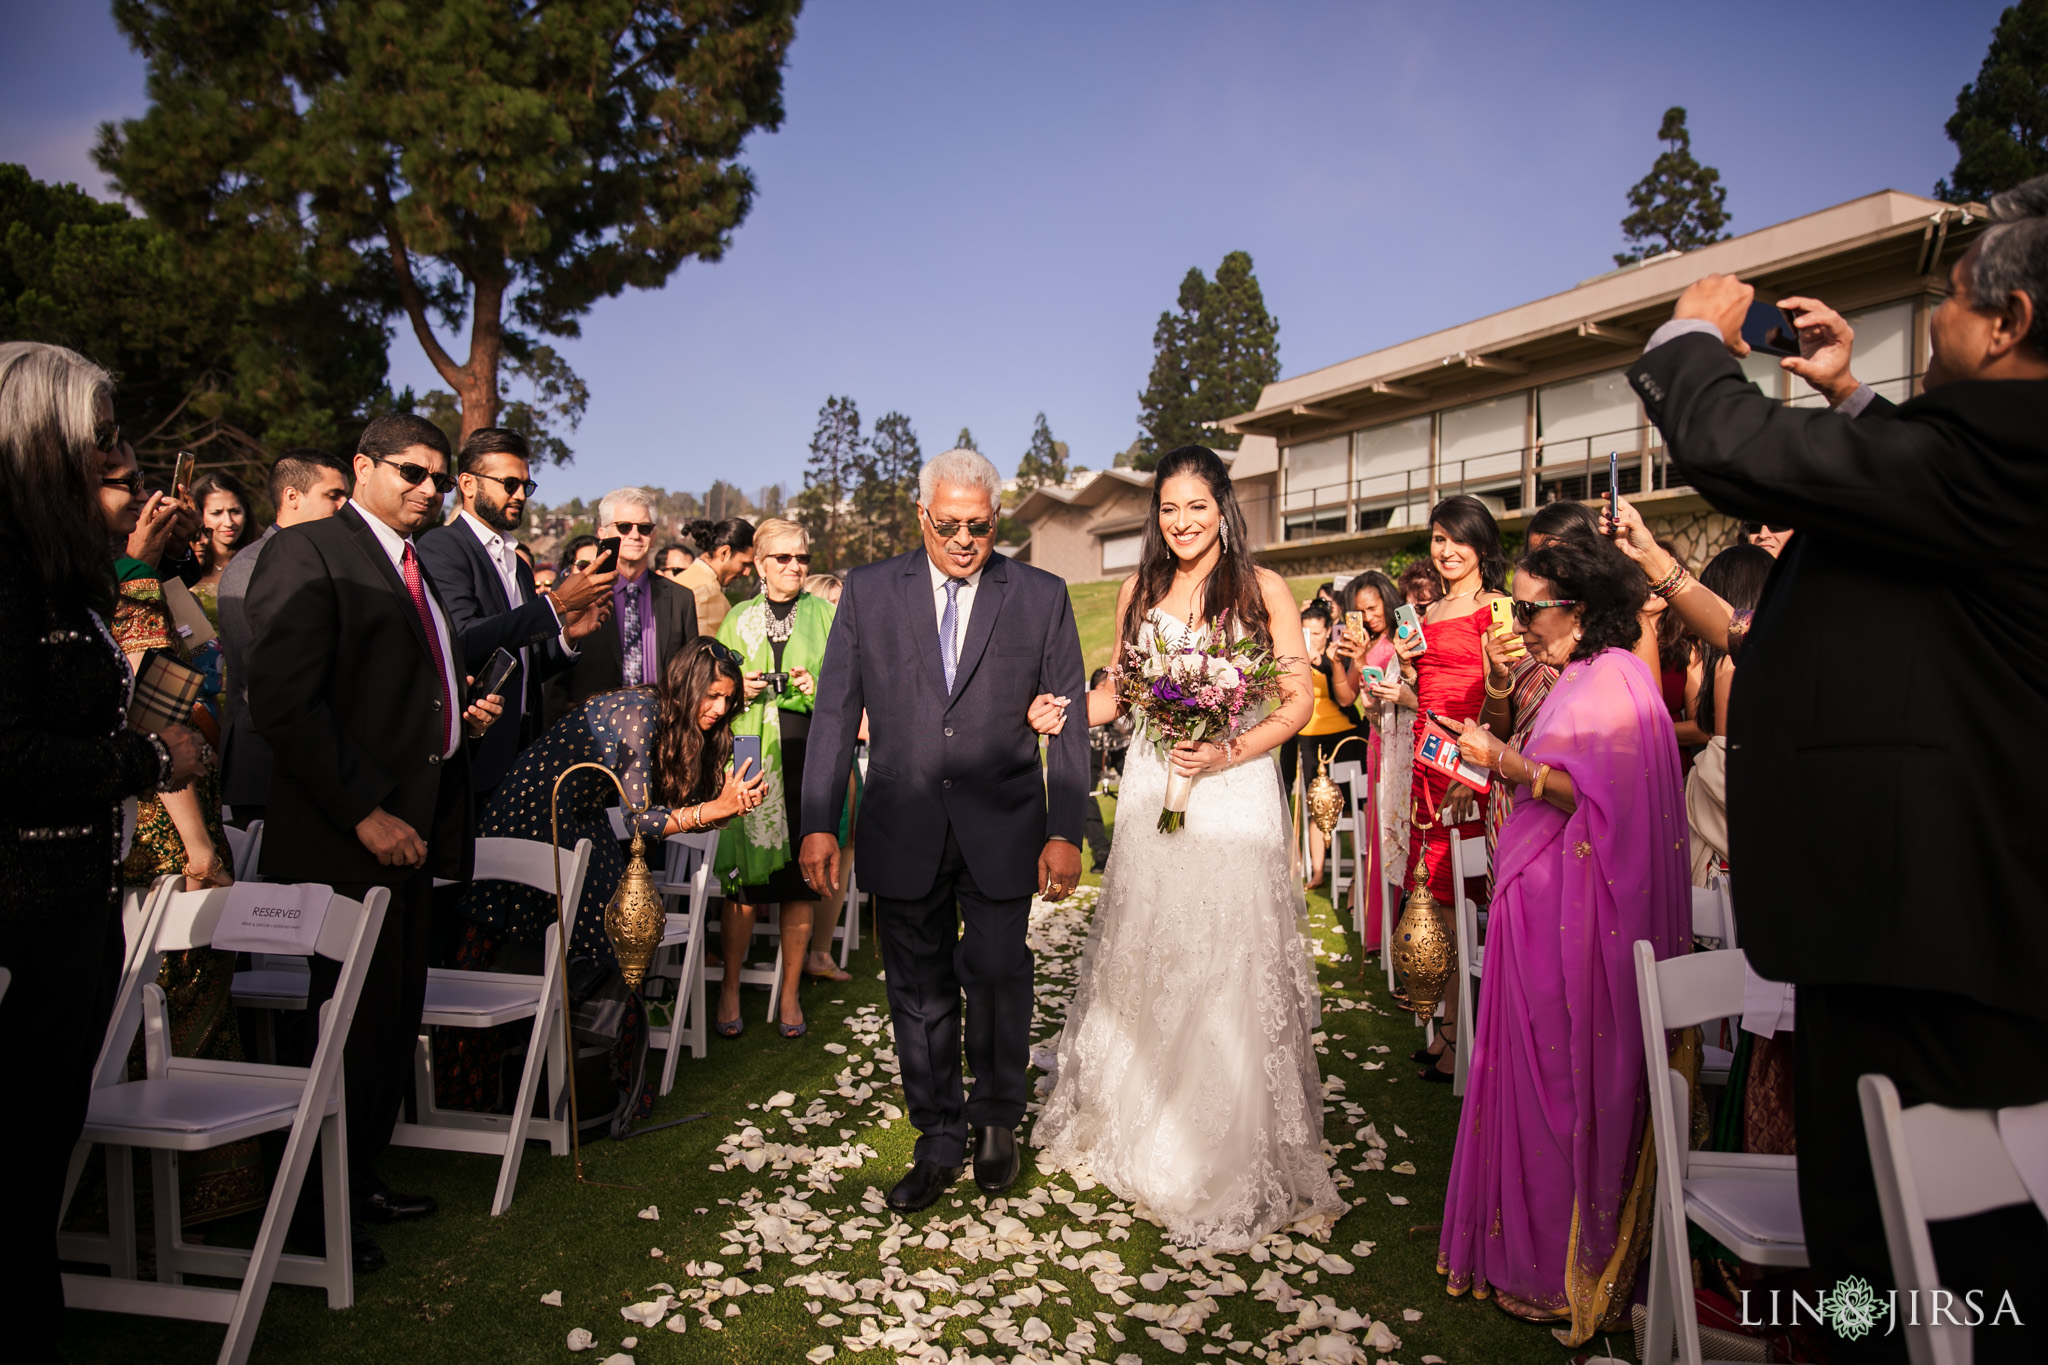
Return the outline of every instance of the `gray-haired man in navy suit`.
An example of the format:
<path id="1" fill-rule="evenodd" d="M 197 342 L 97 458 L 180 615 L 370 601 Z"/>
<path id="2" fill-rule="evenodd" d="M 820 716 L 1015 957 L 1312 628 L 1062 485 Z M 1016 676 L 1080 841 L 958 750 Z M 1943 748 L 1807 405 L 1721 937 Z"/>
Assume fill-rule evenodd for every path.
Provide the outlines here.
<path id="1" fill-rule="evenodd" d="M 877 917 L 903 1085 L 918 1139 L 913 1168 L 887 1196 L 891 1207 L 907 1212 L 930 1206 L 957 1178 L 971 1148 L 977 1185 L 992 1195 L 1008 1188 L 1019 1170 L 1015 1131 L 1025 1113 L 1034 962 L 1025 937 L 1032 894 L 1064 897 L 1077 885 L 1089 761 L 1084 727 L 1069 727 L 1048 741 L 1044 761 L 1026 713 L 1037 695 L 1081 696 L 1084 676 L 1076 625 L 1063 579 L 992 553 L 1001 477 L 980 453 L 959 448 L 933 458 L 919 474 L 920 549 L 849 573 L 821 667 L 802 797 L 801 871 L 820 893 L 838 886 L 838 830 L 855 740 L 865 710 L 871 735 L 868 777 L 857 827 L 860 883 L 877 896 Z M 976 1077 L 972 1094 L 963 1094 L 961 1013 L 965 995 L 965 1050 Z"/>

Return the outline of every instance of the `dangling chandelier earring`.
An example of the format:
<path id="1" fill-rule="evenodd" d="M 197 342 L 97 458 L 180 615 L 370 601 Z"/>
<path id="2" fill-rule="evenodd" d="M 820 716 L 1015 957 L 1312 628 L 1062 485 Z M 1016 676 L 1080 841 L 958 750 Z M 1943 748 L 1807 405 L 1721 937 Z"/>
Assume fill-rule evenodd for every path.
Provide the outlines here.
<path id="1" fill-rule="evenodd" d="M 1228 542 L 1227 521 L 1219 521 L 1219 542 L 1222 549 L 1227 552 L 1228 548 Z"/>

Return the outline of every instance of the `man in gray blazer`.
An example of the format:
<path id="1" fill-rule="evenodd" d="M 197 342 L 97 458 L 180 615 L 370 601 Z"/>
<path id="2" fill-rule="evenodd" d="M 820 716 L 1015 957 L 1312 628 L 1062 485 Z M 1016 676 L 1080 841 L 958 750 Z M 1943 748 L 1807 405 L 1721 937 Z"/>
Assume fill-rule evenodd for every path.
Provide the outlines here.
<path id="1" fill-rule="evenodd" d="M 251 722 L 247 691 L 247 662 L 253 643 L 245 606 L 246 593 L 260 554 L 279 529 L 332 516 L 348 501 L 348 467 L 340 457 L 318 449 L 300 448 L 283 451 L 270 472 L 267 493 L 275 514 L 274 524 L 255 542 L 236 555 L 224 569 L 217 591 L 219 630 L 226 694 L 222 737 L 223 803 L 230 808 L 231 823 L 240 829 L 265 816 L 271 769 L 271 751 Z"/>
<path id="2" fill-rule="evenodd" d="M 1025 1113 L 1034 967 L 1025 932 L 1033 892 L 1063 898 L 1078 882 L 1089 763 L 1085 727 L 1071 726 L 1049 740 L 1044 761 L 1026 713 L 1036 695 L 1082 696 L 1084 675 L 1076 625 L 1063 579 L 992 553 L 1001 476 L 977 451 L 958 449 L 933 458 L 919 474 L 920 549 L 849 573 L 828 640 L 815 702 L 802 797 L 801 870 L 821 895 L 839 886 L 837 830 L 863 711 L 870 729 L 869 773 L 857 824 L 860 884 L 877 895 L 877 920 L 909 1118 L 919 1131 L 913 1168 L 887 1195 L 892 1208 L 907 1212 L 930 1206 L 951 1186 L 971 1152 L 977 1185 L 991 1195 L 1007 1189 L 1019 1170 L 1015 1131 Z M 962 1094 L 962 995 L 966 1010 L 965 1051 L 976 1075 L 972 1095 Z"/>

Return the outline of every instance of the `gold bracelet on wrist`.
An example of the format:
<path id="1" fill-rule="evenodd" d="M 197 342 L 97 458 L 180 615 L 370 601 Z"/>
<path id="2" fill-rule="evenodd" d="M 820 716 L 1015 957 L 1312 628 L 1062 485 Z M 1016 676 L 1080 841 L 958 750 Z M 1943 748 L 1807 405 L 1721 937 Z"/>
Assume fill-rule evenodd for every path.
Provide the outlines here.
<path id="1" fill-rule="evenodd" d="M 1545 786 L 1552 770 L 1548 764 L 1538 764 L 1532 785 L 1532 795 L 1539 800 L 1543 799 Z"/>
<path id="2" fill-rule="evenodd" d="M 1497 700 L 1505 700 L 1511 697 L 1515 689 L 1511 674 L 1509 684 L 1505 689 L 1496 690 L 1490 681 L 1490 677 L 1484 680 L 1485 693 L 1488 697 Z"/>

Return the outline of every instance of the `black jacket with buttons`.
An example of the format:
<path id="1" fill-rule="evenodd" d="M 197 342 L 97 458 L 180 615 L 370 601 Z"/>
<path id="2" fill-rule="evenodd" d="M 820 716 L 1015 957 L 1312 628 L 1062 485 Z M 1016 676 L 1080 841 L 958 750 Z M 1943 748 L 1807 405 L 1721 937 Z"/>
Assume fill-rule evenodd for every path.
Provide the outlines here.
<path id="1" fill-rule="evenodd" d="M 473 858 L 468 741 L 443 761 L 447 726 L 442 689 L 423 624 L 398 571 L 359 510 L 350 505 L 331 518 L 295 525 L 270 538 L 249 585 L 246 607 L 252 636 L 247 665 L 249 709 L 256 729 L 271 746 L 273 761 L 262 858 L 264 875 L 276 880 L 396 885 L 414 870 L 381 866 L 357 838 L 355 826 L 377 807 L 409 824 L 428 844 L 428 869 L 437 877 L 466 878 Z M 463 693 L 460 645 L 448 663 L 458 705 Z"/>
<path id="2" fill-rule="evenodd" d="M 2048 887 L 2037 845 L 2048 818 L 2048 789 L 2039 776 L 2048 739 L 2048 381 L 1955 382 L 1895 407 L 1880 400 L 1853 422 L 1828 411 L 1787 408 L 1761 395 L 1713 336 L 1687 335 L 1647 352 L 1628 372 L 1682 475 L 1724 514 L 1797 529 L 1772 571 L 1739 659 L 1727 717 L 1729 850 L 1740 943 L 1762 976 L 1796 982 L 1879 985 L 1962 994 L 1994 1007 L 2048 1020 Z"/>

